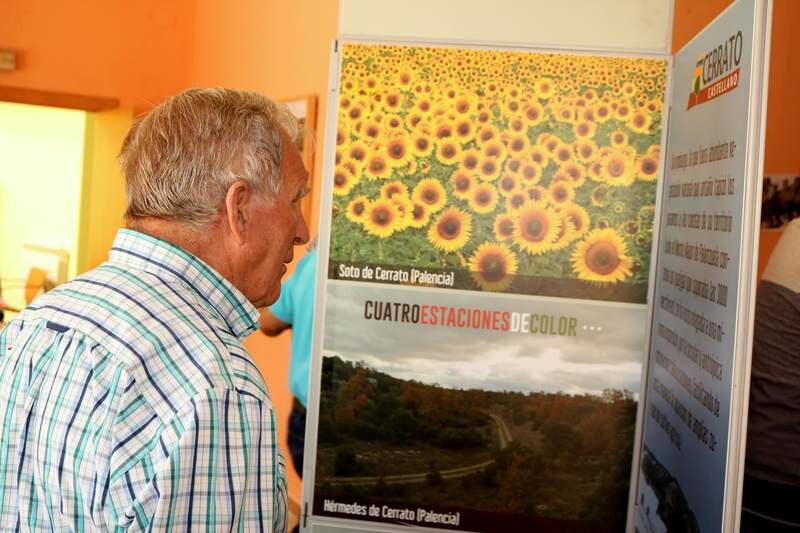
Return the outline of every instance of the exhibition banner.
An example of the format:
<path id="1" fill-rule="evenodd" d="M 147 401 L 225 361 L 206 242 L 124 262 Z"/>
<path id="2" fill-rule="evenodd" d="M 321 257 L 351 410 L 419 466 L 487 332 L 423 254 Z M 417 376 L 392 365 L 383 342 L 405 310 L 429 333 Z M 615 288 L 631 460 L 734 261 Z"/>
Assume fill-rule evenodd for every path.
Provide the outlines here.
<path id="1" fill-rule="evenodd" d="M 756 241 L 760 162 L 761 84 L 766 72 L 764 57 L 764 2 L 738 1 L 675 55 L 672 91 L 674 102 L 670 118 L 663 199 L 658 238 L 657 270 L 645 399 L 643 435 L 635 514 L 637 531 L 715 532 L 733 530 L 731 518 L 737 515 L 738 470 L 742 460 L 749 344 L 752 333 L 753 256 L 758 249 Z"/>
<path id="2" fill-rule="evenodd" d="M 304 479 L 310 526 L 393 531 L 420 528 L 472 531 L 619 531 L 624 529 L 647 318 L 646 309 L 657 186 L 661 166 L 662 118 L 668 61 L 664 58 L 356 43 L 339 46 L 335 148 L 326 197 L 330 235 L 323 253 L 324 312 L 317 322 L 321 348 L 309 416 L 313 423 Z"/>

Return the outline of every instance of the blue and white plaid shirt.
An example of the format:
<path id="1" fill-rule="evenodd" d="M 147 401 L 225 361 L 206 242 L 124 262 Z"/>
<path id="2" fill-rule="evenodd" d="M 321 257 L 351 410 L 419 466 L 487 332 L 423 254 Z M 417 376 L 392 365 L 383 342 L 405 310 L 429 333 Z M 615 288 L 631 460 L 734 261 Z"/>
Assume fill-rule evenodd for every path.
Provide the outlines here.
<path id="1" fill-rule="evenodd" d="M 275 414 L 263 380 L 241 341 L 258 327 L 258 312 L 237 289 L 197 258 L 173 245 L 131 230 L 119 231 L 107 263 L 41 297 L 0 332 L 0 530 L 155 530 L 284 531 L 286 527 L 286 489 L 283 458 L 277 446 Z"/>

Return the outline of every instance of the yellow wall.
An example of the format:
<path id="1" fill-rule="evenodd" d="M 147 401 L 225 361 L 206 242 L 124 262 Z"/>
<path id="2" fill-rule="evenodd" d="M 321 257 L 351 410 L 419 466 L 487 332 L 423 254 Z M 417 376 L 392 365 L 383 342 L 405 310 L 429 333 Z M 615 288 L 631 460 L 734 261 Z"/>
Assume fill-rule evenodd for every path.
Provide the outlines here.
<path id="1" fill-rule="evenodd" d="M 116 109 L 102 112 L 87 113 L 86 145 L 81 203 L 81 232 L 78 245 L 78 272 L 83 272 L 95 267 L 107 259 L 108 251 L 118 229 L 124 225 L 122 217 L 126 208 L 124 180 L 116 158 L 122 142 L 132 122 L 132 111 L 128 109 Z"/>
<path id="2" fill-rule="evenodd" d="M 77 256 L 86 113 L 82 111 L 58 109 L 0 102 L 0 196 L 2 203 L 0 214 L 0 269 L 4 287 L 3 296 L 10 306 L 24 305 L 23 293 L 20 288 L 12 289 L 11 284 L 24 277 L 21 249 L 24 242 L 65 250 L 70 253 L 68 275 L 73 277 L 77 271 Z"/>

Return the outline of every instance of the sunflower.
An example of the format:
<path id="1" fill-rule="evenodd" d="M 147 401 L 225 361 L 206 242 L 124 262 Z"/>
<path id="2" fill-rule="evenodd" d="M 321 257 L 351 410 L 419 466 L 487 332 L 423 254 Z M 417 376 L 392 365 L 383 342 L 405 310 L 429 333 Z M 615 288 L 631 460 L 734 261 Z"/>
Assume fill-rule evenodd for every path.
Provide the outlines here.
<path id="1" fill-rule="evenodd" d="M 462 95 L 455 98 L 453 102 L 452 107 L 458 114 L 465 116 L 470 114 L 476 110 L 477 102 L 476 100 L 466 95 Z"/>
<path id="2" fill-rule="evenodd" d="M 621 130 L 616 130 L 610 133 L 609 138 L 612 146 L 619 148 L 627 146 L 628 142 L 628 137 L 627 133 Z"/>
<path id="3" fill-rule="evenodd" d="M 589 230 L 591 222 L 590 216 L 584 207 L 575 203 L 568 203 L 559 207 L 559 210 L 563 217 L 570 222 L 577 236 L 583 235 Z"/>
<path id="4" fill-rule="evenodd" d="M 635 161 L 623 151 L 614 150 L 602 158 L 600 162 L 602 166 L 601 173 L 604 182 L 612 186 L 629 186 L 634 182 L 636 175 Z"/>
<path id="5" fill-rule="evenodd" d="M 572 145 L 577 159 L 585 163 L 590 162 L 595 156 L 597 152 L 597 146 L 595 142 L 591 140 L 578 140 Z"/>
<path id="6" fill-rule="evenodd" d="M 559 170 L 569 176 L 571 181 L 572 186 L 576 189 L 584 184 L 586 180 L 586 171 L 583 165 L 576 162 L 570 162 L 563 165 Z"/>
<path id="7" fill-rule="evenodd" d="M 554 107 L 553 114 L 556 119 L 561 122 L 570 123 L 574 123 L 576 120 L 576 114 L 574 106 L 571 105 L 565 102 L 562 102 Z"/>
<path id="8" fill-rule="evenodd" d="M 437 212 L 443 208 L 447 202 L 447 197 L 445 189 L 439 181 L 433 178 L 427 178 L 420 181 L 414 188 L 411 197 L 412 201 L 416 201 L 425 205 L 431 213 Z"/>
<path id="9" fill-rule="evenodd" d="M 468 263 L 472 278 L 482 290 L 493 291 L 504 291 L 510 286 L 517 271 L 517 258 L 505 244 L 485 242 L 478 246 Z"/>
<path id="10" fill-rule="evenodd" d="M 460 161 L 460 167 L 465 170 L 471 173 L 476 171 L 477 168 L 480 161 L 480 154 L 477 150 L 473 149 L 468 149 L 461 152 Z"/>
<path id="11" fill-rule="evenodd" d="M 581 120 L 577 122 L 573 125 L 573 131 L 577 139 L 583 139 L 585 140 L 590 139 L 594 136 L 596 129 L 596 125 L 594 122 L 590 122 Z"/>
<path id="12" fill-rule="evenodd" d="M 408 187 L 403 183 L 397 180 L 393 180 L 384 184 L 380 190 L 380 197 L 387 199 L 391 199 L 395 196 L 399 195 L 404 197 L 408 197 Z"/>
<path id="13" fill-rule="evenodd" d="M 545 110 L 542 105 L 535 101 L 530 101 L 523 107 L 522 114 L 522 119 L 527 126 L 536 126 L 544 120 L 546 115 Z"/>
<path id="14" fill-rule="evenodd" d="M 510 195 L 506 199 L 506 210 L 509 212 L 514 213 L 520 210 L 524 204 L 528 201 L 528 194 L 524 191 L 517 191 Z"/>
<path id="15" fill-rule="evenodd" d="M 518 173 L 522 181 L 523 186 L 529 186 L 538 183 L 542 177 L 542 167 L 533 161 L 525 161 L 520 168 Z"/>
<path id="16" fill-rule="evenodd" d="M 483 144 L 483 155 L 486 157 L 492 157 L 497 159 L 502 162 L 504 161 L 508 154 L 507 150 L 503 143 L 499 141 L 491 141 Z"/>
<path id="17" fill-rule="evenodd" d="M 472 221 L 471 215 L 460 210 L 454 207 L 450 207 L 442 213 L 430 227 L 428 231 L 428 239 L 435 248 L 445 252 L 451 252 L 456 251 L 463 247 L 469 239 L 471 231 Z"/>
<path id="18" fill-rule="evenodd" d="M 429 223 L 431 215 L 430 210 L 423 203 L 416 201 L 411 201 L 411 212 L 408 221 L 408 226 L 415 228 L 419 228 L 423 227 Z"/>
<path id="19" fill-rule="evenodd" d="M 655 181 L 658 176 L 658 162 L 657 157 L 645 154 L 645 155 L 638 157 L 636 163 L 637 174 L 638 178 L 644 181 Z"/>
<path id="20" fill-rule="evenodd" d="M 374 120 L 370 119 L 365 119 L 361 124 L 360 130 L 363 136 L 373 141 L 378 139 L 380 137 L 382 129 L 380 123 Z"/>
<path id="21" fill-rule="evenodd" d="M 520 249 L 535 255 L 541 254 L 549 250 L 559 232 L 561 224 L 561 219 L 555 209 L 541 202 L 531 201 L 526 201 L 517 212 L 515 216 L 514 242 Z"/>
<path id="22" fill-rule="evenodd" d="M 527 199 L 540 202 L 548 202 L 550 201 L 548 189 L 540 185 L 535 185 L 527 188 L 525 191 Z"/>
<path id="23" fill-rule="evenodd" d="M 344 196 L 348 194 L 357 183 L 359 180 L 347 168 L 339 166 L 335 169 L 333 179 L 333 194 L 339 196 Z"/>
<path id="24" fill-rule="evenodd" d="M 369 200 L 366 196 L 360 195 L 349 202 L 345 211 L 346 218 L 353 222 L 360 223 L 366 218 L 366 211 L 369 204 Z"/>
<path id="25" fill-rule="evenodd" d="M 593 113 L 595 120 L 599 123 L 604 123 L 612 117 L 613 113 L 611 107 L 605 102 L 601 102 L 603 101 L 597 103 L 593 109 Z"/>
<path id="26" fill-rule="evenodd" d="M 623 121 L 627 121 L 631 116 L 633 112 L 631 105 L 624 101 L 617 104 L 617 106 L 613 113 L 614 118 Z"/>
<path id="27" fill-rule="evenodd" d="M 396 206 L 399 215 L 395 227 L 395 231 L 399 232 L 410 226 L 413 216 L 413 212 L 414 206 L 410 199 L 406 196 L 396 195 L 389 200 Z"/>
<path id="28" fill-rule="evenodd" d="M 441 164 L 450 165 L 455 163 L 459 157 L 461 152 L 459 145 L 455 140 L 446 139 L 438 143 L 435 153 L 437 159 Z"/>
<path id="29" fill-rule="evenodd" d="M 365 173 L 368 178 L 372 180 L 383 179 L 388 178 L 391 172 L 391 168 L 389 165 L 385 154 L 378 152 L 373 152 L 366 159 Z"/>
<path id="30" fill-rule="evenodd" d="M 516 117 L 509 120 L 508 125 L 509 130 L 515 133 L 524 133 L 527 129 L 527 124 L 521 119 Z"/>
<path id="31" fill-rule="evenodd" d="M 520 154 L 527 153 L 530 149 L 530 142 L 527 135 L 522 133 L 516 134 L 510 136 L 507 146 L 508 150 L 512 156 L 522 155 Z"/>
<path id="32" fill-rule="evenodd" d="M 499 191 L 503 196 L 507 197 L 517 191 L 519 187 L 519 179 L 517 175 L 512 173 L 504 173 L 498 182 L 498 187 Z"/>
<path id="33" fill-rule="evenodd" d="M 468 198 L 468 203 L 473 212 L 481 214 L 486 214 L 492 212 L 498 204 L 498 194 L 496 189 L 491 185 L 487 183 L 480 183 L 473 189 Z"/>
<path id="34" fill-rule="evenodd" d="M 578 278 L 583 280 L 597 282 L 620 282 L 632 274 L 633 261 L 627 254 L 627 246 L 621 236 L 614 230 L 610 228 L 596 229 L 587 235 L 585 239 L 576 245 L 571 257 L 572 267 Z"/>
<path id="35" fill-rule="evenodd" d="M 545 147 L 537 145 L 538 146 L 533 146 L 529 154 L 530 159 L 544 168 L 549 164 L 550 158 L 550 152 Z"/>
<path id="36" fill-rule="evenodd" d="M 534 90 L 536 94 L 539 99 L 547 99 L 551 97 L 554 93 L 555 89 L 555 84 L 552 79 L 548 78 L 541 78 L 535 82 L 534 86 Z"/>
<path id="37" fill-rule="evenodd" d="M 638 110 L 631 115 L 627 126 L 634 132 L 644 134 L 648 132 L 652 123 L 652 119 L 649 113 L 641 110 Z"/>
<path id="38" fill-rule="evenodd" d="M 464 119 L 457 120 L 454 125 L 454 129 L 455 135 L 463 145 L 471 141 L 474 137 L 474 124 L 469 118 L 462 118 Z"/>
<path id="39" fill-rule="evenodd" d="M 433 136 L 437 143 L 447 139 L 452 139 L 455 134 L 455 129 L 454 124 L 449 121 L 443 121 L 438 123 L 434 130 Z"/>
<path id="40" fill-rule="evenodd" d="M 575 229 L 571 221 L 565 217 L 563 213 L 559 211 L 559 215 L 561 216 L 561 225 L 550 250 L 560 250 L 568 246 L 576 237 Z"/>
<path id="41" fill-rule="evenodd" d="M 417 132 L 411 138 L 411 142 L 410 149 L 413 154 L 418 157 L 424 157 L 430 154 L 434 150 L 434 145 L 429 135 L 424 132 Z"/>
<path id="42" fill-rule="evenodd" d="M 594 188 L 591 194 L 591 202 L 592 206 L 597 207 L 605 207 L 610 199 L 610 191 L 608 187 L 604 185 L 599 185 Z"/>
<path id="43" fill-rule="evenodd" d="M 384 199 L 377 199 L 367 205 L 363 222 L 365 230 L 369 233 L 380 238 L 388 238 L 395 230 L 400 214 L 396 205 L 392 201 Z"/>
<path id="44" fill-rule="evenodd" d="M 369 147 L 364 143 L 360 141 L 355 141 L 350 143 L 347 151 L 346 156 L 355 161 L 362 166 L 366 164 L 367 157 L 370 152 Z"/>
<path id="45" fill-rule="evenodd" d="M 464 169 L 460 169 L 451 175 L 451 180 L 453 195 L 459 198 L 466 200 L 470 195 L 475 185 L 475 180 L 472 174 Z"/>
<path id="46" fill-rule="evenodd" d="M 553 181 L 548 189 L 549 197 L 552 202 L 557 205 L 562 205 L 573 201 L 575 196 L 575 192 L 569 179 L 565 180 Z"/>
<path id="47" fill-rule="evenodd" d="M 477 133 L 477 140 L 480 145 L 483 145 L 491 141 L 499 140 L 500 136 L 499 131 L 493 125 L 486 124 L 479 129 Z"/>
<path id="48" fill-rule="evenodd" d="M 411 154 L 407 144 L 406 137 L 402 136 L 397 136 L 390 139 L 386 142 L 385 152 L 387 157 L 387 161 L 390 167 L 395 168 L 401 167 L 407 165 L 411 157 Z"/>
<path id="49" fill-rule="evenodd" d="M 572 160 L 573 156 L 573 152 L 571 146 L 567 144 L 563 143 L 559 143 L 553 152 L 554 158 L 558 164 L 562 165 Z"/>
<path id="50" fill-rule="evenodd" d="M 493 231 L 495 238 L 499 241 L 509 240 L 514 235 L 514 217 L 510 214 L 500 214 L 495 219 L 493 225 Z"/>
<path id="51" fill-rule="evenodd" d="M 478 167 L 478 176 L 485 181 L 493 181 L 497 179 L 502 171 L 502 167 L 499 161 L 493 157 L 486 157 L 480 160 Z"/>
<path id="52" fill-rule="evenodd" d="M 486 124 L 491 120 L 492 116 L 491 112 L 487 110 L 480 110 L 477 114 L 475 119 L 476 123 L 482 124 Z"/>

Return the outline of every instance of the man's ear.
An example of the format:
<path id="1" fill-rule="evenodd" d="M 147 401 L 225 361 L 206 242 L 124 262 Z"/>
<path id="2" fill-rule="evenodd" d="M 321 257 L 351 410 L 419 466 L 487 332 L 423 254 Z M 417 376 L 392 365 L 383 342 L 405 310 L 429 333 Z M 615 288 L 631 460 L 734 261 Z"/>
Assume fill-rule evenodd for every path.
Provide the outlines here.
<path id="1" fill-rule="evenodd" d="M 242 243 L 245 239 L 249 217 L 248 207 L 252 197 L 253 192 L 250 184 L 243 180 L 237 180 L 232 183 L 225 196 L 226 220 L 229 230 L 238 243 Z"/>

